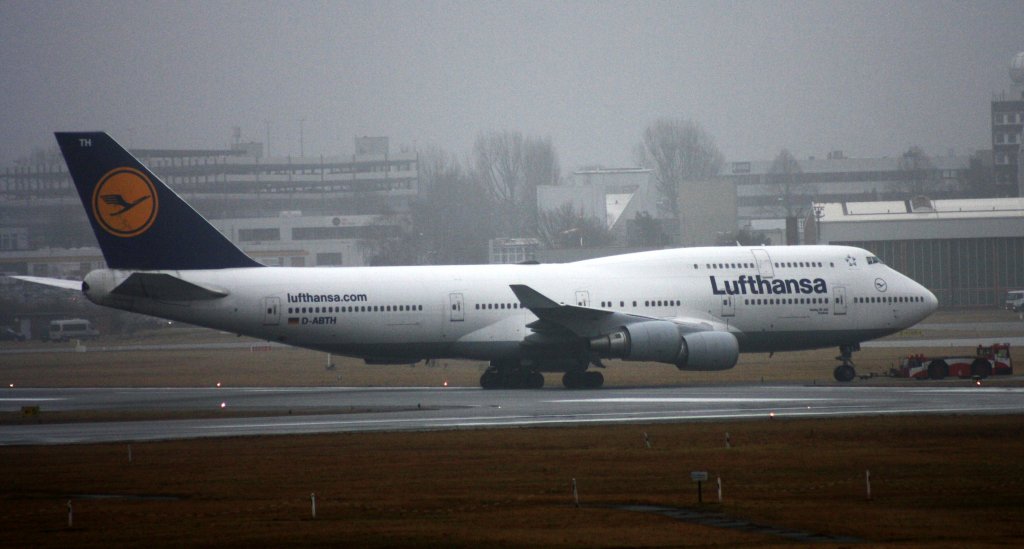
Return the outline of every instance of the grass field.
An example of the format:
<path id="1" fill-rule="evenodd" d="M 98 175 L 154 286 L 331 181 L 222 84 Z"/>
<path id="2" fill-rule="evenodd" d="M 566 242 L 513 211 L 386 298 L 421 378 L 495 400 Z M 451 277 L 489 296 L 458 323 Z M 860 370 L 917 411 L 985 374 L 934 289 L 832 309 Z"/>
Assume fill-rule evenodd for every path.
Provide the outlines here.
<path id="1" fill-rule="evenodd" d="M 659 515 L 621 510 L 625 504 L 660 505 L 718 513 L 758 525 L 844 539 L 825 544 L 893 547 L 1019 546 L 1024 539 L 1024 424 L 1020 416 L 930 417 L 916 418 L 868 418 L 833 420 L 772 420 L 664 425 L 242 438 L 127 444 L 0 448 L 0 529 L 5 547 L 221 545 L 225 546 L 567 546 L 608 547 L 725 546 L 766 547 L 800 543 L 778 535 L 697 524 Z M 701 506 L 689 474 L 697 469 L 711 474 Z M 576 478 L 581 507 L 575 508 L 569 485 Z M 723 482 L 723 503 L 717 503 L 716 478 Z M 871 470 L 872 499 L 867 499 L 865 476 Z M 73 525 L 68 525 L 67 501 L 73 506 Z M 316 518 L 312 518 L 312 493 L 316 493 Z M 645 430 L 653 448 L 643 446 Z M 728 431 L 733 447 L 723 444 Z"/>

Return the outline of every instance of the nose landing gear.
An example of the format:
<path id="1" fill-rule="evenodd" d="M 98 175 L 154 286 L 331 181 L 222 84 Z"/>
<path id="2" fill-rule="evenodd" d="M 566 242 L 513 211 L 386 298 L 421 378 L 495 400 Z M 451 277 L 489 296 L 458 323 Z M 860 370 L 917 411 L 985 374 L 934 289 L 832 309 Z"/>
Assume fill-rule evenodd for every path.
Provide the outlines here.
<path id="1" fill-rule="evenodd" d="M 834 358 L 842 363 L 834 369 L 834 378 L 840 382 L 851 382 L 856 376 L 855 367 L 852 360 L 852 353 L 859 350 L 861 346 L 858 343 L 850 345 L 842 345 L 839 347 L 840 355 Z"/>

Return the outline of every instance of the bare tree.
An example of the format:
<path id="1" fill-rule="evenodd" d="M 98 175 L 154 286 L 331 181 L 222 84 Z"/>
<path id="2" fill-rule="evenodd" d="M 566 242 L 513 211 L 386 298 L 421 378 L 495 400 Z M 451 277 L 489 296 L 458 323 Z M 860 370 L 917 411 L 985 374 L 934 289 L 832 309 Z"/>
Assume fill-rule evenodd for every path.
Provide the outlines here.
<path id="1" fill-rule="evenodd" d="M 636 212 L 634 219 L 628 226 L 628 241 L 630 245 L 649 247 L 662 247 L 671 244 L 671 239 L 665 232 L 661 221 L 655 218 L 647 211 Z"/>
<path id="2" fill-rule="evenodd" d="M 965 177 L 964 184 L 969 198 L 982 198 L 993 197 L 997 195 L 994 180 L 994 172 L 990 157 L 986 163 L 982 153 L 973 153 L 970 158 L 968 170 Z"/>
<path id="3" fill-rule="evenodd" d="M 780 208 L 786 220 L 786 244 L 794 244 L 799 242 L 798 220 L 810 205 L 816 191 L 814 187 L 801 184 L 800 179 L 802 169 L 798 160 L 784 147 L 775 157 L 767 175 L 768 182 L 774 189 L 774 197 L 777 203 L 768 205 L 767 209 L 777 216 Z"/>
<path id="4" fill-rule="evenodd" d="M 538 226 L 538 216 L 537 187 L 543 185 L 558 185 L 560 178 L 560 168 L 558 156 L 550 137 L 544 138 L 526 138 L 523 151 L 524 155 L 524 178 L 520 204 L 520 216 L 525 232 L 536 233 Z"/>
<path id="5" fill-rule="evenodd" d="M 613 236 L 602 220 L 585 216 L 582 210 L 576 211 L 570 203 L 566 203 L 553 210 L 542 211 L 539 215 L 539 236 L 546 246 L 553 249 L 595 247 L 608 246 L 613 240 Z"/>
<path id="6" fill-rule="evenodd" d="M 723 157 L 714 142 L 713 138 L 697 123 L 688 119 L 661 118 L 649 125 L 644 131 L 641 141 L 636 148 L 637 161 L 642 166 L 653 169 L 657 188 L 665 200 L 665 208 L 672 216 L 680 230 L 682 226 L 679 202 L 680 189 L 686 182 L 705 180 L 717 175 L 723 163 Z"/>
<path id="7" fill-rule="evenodd" d="M 386 211 L 378 216 L 370 225 L 360 228 L 360 238 L 356 244 L 360 252 L 366 260 L 367 264 L 373 266 L 386 266 L 413 265 L 417 264 L 417 250 L 420 246 L 418 234 L 411 225 L 411 219 L 407 215 Z"/>
<path id="8" fill-rule="evenodd" d="M 716 241 L 717 245 L 724 246 L 738 245 L 743 246 L 753 246 L 772 245 L 771 238 L 767 236 L 764 232 L 754 230 L 749 227 L 744 227 L 733 233 L 725 235 L 721 235 Z"/>
<path id="9" fill-rule="evenodd" d="M 440 149 L 431 148 L 419 155 L 419 182 L 420 194 L 413 208 L 413 225 L 421 236 L 421 262 L 428 264 L 464 264 L 485 262 L 487 255 L 486 241 L 496 234 L 494 219 L 495 204 L 491 195 L 473 180 L 454 156 Z"/>
<path id="10" fill-rule="evenodd" d="M 412 203 L 409 214 L 400 216 L 385 212 L 379 217 L 373 230 L 359 242 L 359 248 L 372 265 L 453 264 L 481 263 L 485 261 L 487 253 L 486 243 L 494 234 L 494 202 L 487 190 L 481 188 L 468 175 L 454 156 L 438 148 L 429 148 L 418 155 L 418 196 Z"/>
<path id="11" fill-rule="evenodd" d="M 781 206 L 787 219 L 797 214 L 797 210 L 810 201 L 805 199 L 806 195 L 798 191 L 798 179 L 802 169 L 798 160 L 784 147 L 776 156 L 769 169 L 768 181 L 775 189 L 775 194 L 778 204 L 772 206 Z"/>
<path id="12" fill-rule="evenodd" d="M 923 195 L 927 193 L 933 181 L 935 173 L 934 166 L 929 158 L 920 147 L 915 145 L 910 147 L 899 159 L 900 178 L 903 188 L 903 192 L 909 193 L 914 196 Z"/>
<path id="13" fill-rule="evenodd" d="M 535 233 L 537 220 L 536 186 L 557 184 L 560 170 L 557 155 L 550 139 L 524 138 L 521 133 L 505 130 L 480 135 L 474 144 L 473 153 L 475 174 L 483 186 L 493 194 L 501 215 L 501 233 L 506 236 L 523 236 Z"/>

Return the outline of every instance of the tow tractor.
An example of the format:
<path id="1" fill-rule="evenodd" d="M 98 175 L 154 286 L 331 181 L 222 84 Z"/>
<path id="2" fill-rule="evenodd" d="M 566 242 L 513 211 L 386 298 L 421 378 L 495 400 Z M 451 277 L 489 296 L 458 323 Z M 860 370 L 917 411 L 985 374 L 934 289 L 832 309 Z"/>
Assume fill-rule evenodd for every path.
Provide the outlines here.
<path id="1" fill-rule="evenodd" d="M 983 378 L 993 375 L 1011 375 L 1013 371 L 1009 343 L 998 343 L 990 346 L 978 345 L 975 355 L 930 357 L 920 354 L 908 356 L 901 359 L 899 367 L 890 371 L 891 377 L 904 377 L 916 379 L 942 379 L 948 376 L 955 376 L 961 378 Z"/>

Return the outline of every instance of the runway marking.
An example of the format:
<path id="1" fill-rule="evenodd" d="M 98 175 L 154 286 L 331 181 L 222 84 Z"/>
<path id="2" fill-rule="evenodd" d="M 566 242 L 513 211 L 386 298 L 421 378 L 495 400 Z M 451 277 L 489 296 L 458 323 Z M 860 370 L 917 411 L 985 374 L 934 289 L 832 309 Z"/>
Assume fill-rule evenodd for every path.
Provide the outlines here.
<path id="1" fill-rule="evenodd" d="M 678 411 L 664 412 L 654 411 L 591 413 L 587 414 L 570 414 L 526 415 L 458 417 L 355 420 L 288 421 L 288 417 L 279 422 L 248 423 L 240 424 L 199 426 L 198 429 L 256 429 L 278 427 L 283 427 L 366 426 L 386 424 L 420 424 L 441 427 L 504 425 L 519 425 L 559 423 L 632 422 L 692 419 L 768 417 L 769 412 L 775 412 L 776 416 L 784 414 L 793 416 L 798 410 L 801 415 L 815 414 L 815 411 L 802 408 L 757 408 L 755 409 L 735 409 L 717 410 L 713 413 L 704 413 L 693 411 Z M 846 411 L 838 412 L 845 414 L 857 414 L 874 413 L 875 408 L 865 405 L 850 405 Z"/>
<path id="2" fill-rule="evenodd" d="M 1000 387 L 970 387 L 948 388 L 937 387 L 935 388 L 923 388 L 907 389 L 906 392 L 919 393 L 975 393 L 1004 394 L 1011 393 L 1024 394 L 1024 388 Z"/>
<path id="3" fill-rule="evenodd" d="M 674 415 L 654 415 L 646 417 L 627 418 L 623 417 L 607 418 L 536 418 L 527 420 L 503 421 L 499 418 L 491 421 L 464 422 L 434 425 L 432 426 L 449 428 L 464 427 L 487 427 L 574 424 L 597 424 L 659 422 L 732 419 L 750 419 L 763 418 L 768 422 L 765 412 L 754 413 L 748 412 L 726 413 L 719 412 L 706 414 Z M 822 418 L 844 416 L 851 417 L 874 415 L 941 414 L 949 414 L 973 412 L 997 413 L 1002 407 L 994 408 L 948 408 L 893 410 L 854 410 L 827 412 L 803 412 L 788 410 L 777 412 L 773 419 L 801 418 L 816 417 Z M 1012 407 L 1005 407 L 1004 410 L 1019 410 Z"/>
<path id="4" fill-rule="evenodd" d="M 436 392 L 440 393 L 458 391 L 478 391 L 481 389 L 474 387 L 448 387 L 444 388 L 440 387 L 321 387 L 299 388 L 273 388 L 251 387 L 226 387 L 220 390 L 227 389 L 256 393 L 263 392 L 339 392 L 358 392 L 362 393 L 377 392 Z"/>
<path id="5" fill-rule="evenodd" d="M 839 400 L 834 398 L 743 398 L 683 397 L 667 397 L 659 398 L 637 397 L 616 397 L 602 398 L 598 397 L 589 399 L 568 399 L 547 401 L 553 403 L 703 403 L 747 403 L 798 402 L 828 401 Z"/>
<path id="6" fill-rule="evenodd" d="M 457 417 L 448 417 L 444 418 L 422 418 L 400 419 L 358 420 L 334 420 L 291 422 L 284 418 L 284 421 L 273 423 L 250 423 L 235 425 L 222 425 L 200 426 L 199 429 L 239 429 L 258 428 L 279 427 L 283 426 L 296 427 L 312 427 L 338 425 L 363 425 L 393 423 L 410 423 L 436 421 L 457 421 L 461 419 Z M 529 418 L 537 416 L 499 416 L 505 418 Z M 464 418 L 473 420 L 477 418 Z"/>
<path id="7" fill-rule="evenodd" d="M 363 393 L 376 392 L 392 392 L 413 391 L 420 392 L 435 391 L 440 393 L 449 392 L 480 391 L 475 387 L 450 387 L 446 388 L 434 387 L 296 387 L 269 387 L 231 386 L 227 385 L 220 387 L 210 386 L 186 387 L 132 387 L 110 388 L 101 387 L 71 388 L 66 390 L 85 391 L 91 391 L 112 389 L 123 393 L 164 391 L 168 392 L 199 391 L 226 391 L 249 392 L 291 393 L 342 392 L 359 392 Z"/>

